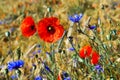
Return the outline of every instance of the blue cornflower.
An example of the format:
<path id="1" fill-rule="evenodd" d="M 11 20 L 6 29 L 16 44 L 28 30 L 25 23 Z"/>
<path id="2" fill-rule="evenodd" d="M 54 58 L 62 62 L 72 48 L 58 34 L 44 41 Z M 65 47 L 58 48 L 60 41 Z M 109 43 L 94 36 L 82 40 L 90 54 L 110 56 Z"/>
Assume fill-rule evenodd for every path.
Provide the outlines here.
<path id="1" fill-rule="evenodd" d="M 94 25 L 90 26 L 89 25 L 89 29 L 93 30 L 94 29 L 97 27 Z"/>
<path id="2" fill-rule="evenodd" d="M 50 61 L 52 59 L 51 56 L 52 55 L 48 52 L 46 52 L 46 56 Z"/>
<path id="3" fill-rule="evenodd" d="M 36 64 L 32 64 L 33 68 L 31 69 L 35 70 L 36 68 Z"/>
<path id="4" fill-rule="evenodd" d="M 0 65 L 0 69 L 2 69 L 4 66 L 5 65 Z"/>
<path id="5" fill-rule="evenodd" d="M 50 55 L 50 53 L 48 52 L 45 53 L 48 55 Z"/>
<path id="6" fill-rule="evenodd" d="M 13 27 L 11 28 L 10 29 L 10 33 L 14 32 L 15 30 L 15 28 Z"/>
<path id="7" fill-rule="evenodd" d="M 62 79 L 65 80 L 71 80 L 71 79 L 68 73 L 67 72 L 63 72 L 62 75 Z"/>
<path id="8" fill-rule="evenodd" d="M 96 65 L 95 68 L 95 69 L 97 72 L 98 73 L 103 72 L 104 71 L 102 67 L 100 65 Z"/>
<path id="9" fill-rule="evenodd" d="M 7 18 L 9 19 L 0 20 L 0 25 L 7 24 L 12 22 L 12 19 L 11 18 Z"/>
<path id="10" fill-rule="evenodd" d="M 37 44 L 36 47 L 40 48 L 42 46 L 39 44 Z"/>
<path id="11" fill-rule="evenodd" d="M 51 54 L 48 52 L 46 52 L 46 56 L 49 57 L 51 57 Z"/>
<path id="12" fill-rule="evenodd" d="M 62 80 L 71 80 L 71 78 L 69 77 L 67 77 Z"/>
<path id="13" fill-rule="evenodd" d="M 12 50 L 11 49 L 6 53 L 11 54 L 12 54 Z"/>
<path id="14" fill-rule="evenodd" d="M 36 51 L 35 51 L 31 54 L 35 55 L 36 53 Z"/>
<path id="15" fill-rule="evenodd" d="M 13 75 L 11 76 L 12 80 L 15 80 L 19 77 L 17 75 Z"/>
<path id="16" fill-rule="evenodd" d="M 44 65 L 45 69 L 49 72 L 51 72 L 50 68 L 46 65 Z"/>
<path id="17" fill-rule="evenodd" d="M 36 51 L 39 53 L 41 53 L 41 50 Z"/>
<path id="18" fill-rule="evenodd" d="M 49 67 L 43 62 L 43 67 L 44 65 L 45 70 L 49 72 L 53 75 L 53 73 Z"/>
<path id="19" fill-rule="evenodd" d="M 16 60 L 18 61 L 13 61 L 8 63 L 8 70 L 11 71 L 14 69 L 16 69 L 20 68 L 24 66 L 24 61 L 22 60 Z"/>
<path id="20" fill-rule="evenodd" d="M 71 51 L 73 51 L 76 50 L 72 47 L 68 49 Z"/>
<path id="21" fill-rule="evenodd" d="M 36 76 L 34 80 L 43 80 L 41 76 L 37 76 L 37 78 Z"/>
<path id="22" fill-rule="evenodd" d="M 46 65 L 44 65 L 45 69 L 52 74 L 53 74 L 53 73 L 50 68 Z"/>
<path id="23" fill-rule="evenodd" d="M 41 53 L 41 50 L 36 50 L 38 51 L 34 51 L 32 54 L 34 55 L 38 53 Z"/>
<path id="24" fill-rule="evenodd" d="M 82 12 L 81 14 L 76 14 L 72 16 L 69 16 L 69 20 L 75 23 L 80 21 L 83 16 Z"/>
<path id="25" fill-rule="evenodd" d="M 73 60 L 73 67 L 77 67 L 77 59 L 75 57 Z"/>
<path id="26" fill-rule="evenodd" d="M 0 25 L 4 24 L 4 22 L 2 21 L 0 21 Z"/>

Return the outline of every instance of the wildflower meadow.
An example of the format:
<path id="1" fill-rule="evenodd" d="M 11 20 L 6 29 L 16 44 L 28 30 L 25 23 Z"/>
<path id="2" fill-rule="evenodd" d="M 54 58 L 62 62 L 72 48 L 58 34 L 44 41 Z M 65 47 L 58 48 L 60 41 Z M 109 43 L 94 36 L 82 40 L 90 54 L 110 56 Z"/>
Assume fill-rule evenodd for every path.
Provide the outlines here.
<path id="1" fill-rule="evenodd" d="M 120 0 L 0 0 L 0 80 L 120 80 Z"/>

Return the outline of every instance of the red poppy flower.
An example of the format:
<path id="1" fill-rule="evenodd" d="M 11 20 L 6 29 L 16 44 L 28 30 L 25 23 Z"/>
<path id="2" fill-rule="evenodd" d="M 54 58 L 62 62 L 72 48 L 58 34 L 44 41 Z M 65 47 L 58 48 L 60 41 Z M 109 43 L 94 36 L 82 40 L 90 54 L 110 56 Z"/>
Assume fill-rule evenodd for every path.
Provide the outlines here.
<path id="1" fill-rule="evenodd" d="M 57 77 L 57 80 L 62 80 L 60 73 Z"/>
<path id="2" fill-rule="evenodd" d="M 93 51 L 92 54 L 92 56 L 91 63 L 95 65 L 96 64 L 97 64 L 100 56 L 99 55 L 97 52 Z"/>
<path id="3" fill-rule="evenodd" d="M 49 17 L 51 18 L 43 18 L 43 19 L 39 21 L 37 29 L 38 30 L 38 34 L 42 40 L 47 41 L 45 42 L 53 43 L 60 39 L 62 36 L 64 31 L 63 26 L 61 26 L 58 19 L 54 17 Z"/>
<path id="4" fill-rule="evenodd" d="M 79 55 L 82 59 L 83 58 L 89 57 L 92 51 L 92 47 L 88 45 L 86 46 L 85 46 L 79 51 Z"/>
<path id="5" fill-rule="evenodd" d="M 29 37 L 33 35 L 36 31 L 35 24 L 33 18 L 30 16 L 29 16 L 25 18 L 22 23 L 20 27 L 22 32 L 22 35 L 26 37 Z"/>

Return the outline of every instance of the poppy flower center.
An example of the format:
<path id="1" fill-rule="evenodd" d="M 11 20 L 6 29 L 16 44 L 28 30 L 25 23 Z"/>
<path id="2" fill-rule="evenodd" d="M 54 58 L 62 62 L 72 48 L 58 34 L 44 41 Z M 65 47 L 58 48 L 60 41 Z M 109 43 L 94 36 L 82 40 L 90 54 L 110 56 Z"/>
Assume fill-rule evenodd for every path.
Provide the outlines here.
<path id="1" fill-rule="evenodd" d="M 55 28 L 52 26 L 48 26 L 47 29 L 48 32 L 52 34 L 56 33 L 55 32 Z"/>
<path id="2" fill-rule="evenodd" d="M 35 28 L 35 26 L 33 24 L 31 27 L 31 30 L 34 30 Z"/>

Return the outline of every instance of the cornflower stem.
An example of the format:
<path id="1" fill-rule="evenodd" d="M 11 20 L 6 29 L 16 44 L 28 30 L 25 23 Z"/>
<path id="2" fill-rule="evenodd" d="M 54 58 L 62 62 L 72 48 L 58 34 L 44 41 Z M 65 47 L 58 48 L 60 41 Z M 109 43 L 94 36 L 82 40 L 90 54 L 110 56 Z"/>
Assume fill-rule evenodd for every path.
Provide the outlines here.
<path id="1" fill-rule="evenodd" d="M 72 47 L 73 47 L 76 54 L 77 56 L 78 54 L 78 53 L 73 44 L 69 39 L 69 41 L 70 43 Z"/>
<path id="2" fill-rule="evenodd" d="M 53 75 L 48 73 L 45 69 L 45 74 L 48 74 L 46 75 L 50 80 L 52 76 L 53 79 Z M 43 66 L 46 65 L 41 58 L 38 58 L 39 60 L 43 65 Z M 40 66 L 39 65 L 39 67 L 40 67 Z"/>
<path id="3" fill-rule="evenodd" d="M 108 58 L 108 54 L 109 52 L 104 46 L 104 45 L 100 39 L 96 36 L 95 32 L 93 32 L 95 37 L 96 37 L 97 41 L 100 41 L 97 43 L 101 43 L 100 44 L 106 53 L 106 56 L 110 64 L 112 64 L 111 60 Z"/>
<path id="4" fill-rule="evenodd" d="M 94 40 L 92 38 L 91 39 L 89 35 L 84 32 L 80 29 L 81 33 L 86 36 L 92 41 Z M 98 44 L 98 43 L 94 41 L 94 43 Z M 94 46 L 94 45 L 93 44 L 93 46 Z M 95 46 L 95 48 L 96 48 L 96 47 Z"/>
<path id="5" fill-rule="evenodd" d="M 75 23 L 71 22 L 70 27 L 69 26 L 67 37 L 71 36 L 73 30 L 73 26 L 74 24 Z"/>
<path id="6" fill-rule="evenodd" d="M 106 52 L 106 57 L 109 57 L 107 55 L 108 51 L 104 48 L 103 44 L 98 38 L 93 31 L 95 38 L 96 36 L 97 41 L 100 41 L 98 42 L 94 42 L 96 43 L 102 46 L 102 47 L 107 53 Z M 81 30 L 80 25 L 79 28 L 82 34 L 86 35 L 89 39 L 93 41 L 88 34 L 87 34 Z M 89 17 L 86 23 L 88 23 L 85 25 L 87 25 L 91 18 Z M 107 58 L 110 63 L 111 63 L 110 59 Z"/>
<path id="7" fill-rule="evenodd" d="M 98 38 L 94 32 L 93 32 L 95 36 L 104 50 L 106 52 L 106 56 L 110 64 L 112 64 L 111 60 L 109 59 L 107 53 L 109 53 L 109 51 L 108 50 L 104 48 L 102 41 Z M 102 24 L 100 24 L 101 34 L 101 39 L 103 36 L 103 32 L 104 34 Z M 103 10 L 104 15 L 108 16 L 105 12 L 105 10 Z M 110 25 L 109 24 L 109 26 L 110 26 Z"/>
<path id="8" fill-rule="evenodd" d="M 53 76 L 46 71 L 44 72 L 46 73 L 48 78 L 54 80 Z"/>
<path id="9" fill-rule="evenodd" d="M 81 33 L 86 36 L 92 41 L 93 41 L 91 37 L 90 39 L 90 36 L 83 31 L 80 27 L 80 25 L 78 25 L 78 27 L 80 31 L 80 33 Z M 85 25 L 88 25 L 89 21 L 90 21 L 91 17 L 89 17 Z M 96 41 L 95 43 L 97 43 Z"/>
<path id="10" fill-rule="evenodd" d="M 75 57 L 76 59 L 78 55 L 79 57 L 78 53 L 73 44 L 72 41 L 69 40 L 69 41 L 71 45 L 74 49 L 75 53 Z M 82 60 L 80 57 L 79 58 Z"/>
<path id="11" fill-rule="evenodd" d="M 109 62 L 108 66 L 113 64 L 109 58 L 108 53 L 110 53 L 110 51 L 107 51 L 109 50 L 105 48 L 103 43 L 102 42 L 97 36 L 93 30 L 94 35 L 96 38 L 99 44 L 103 49 L 106 53 L 105 52 L 106 60 L 110 61 Z M 110 72 L 111 74 L 111 70 L 109 68 Z M 105 61 L 102 62 L 105 63 Z"/>

